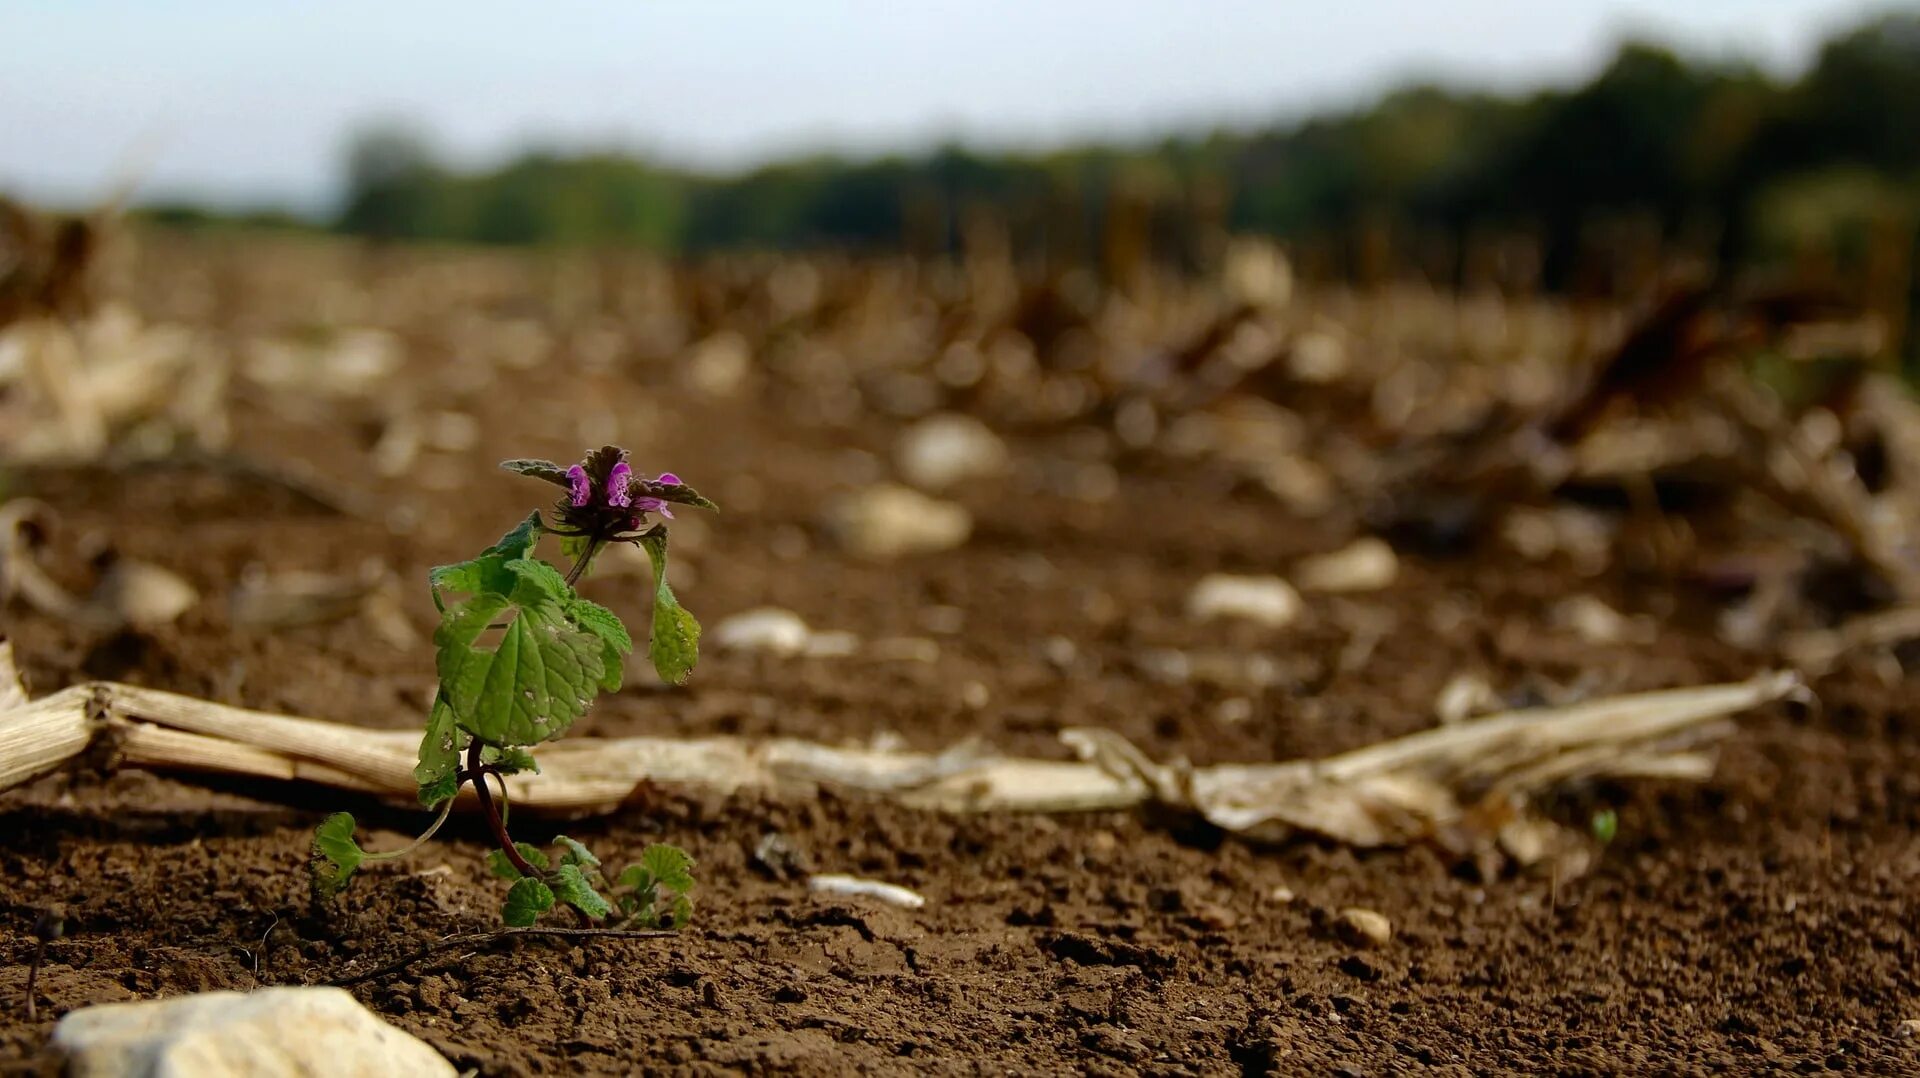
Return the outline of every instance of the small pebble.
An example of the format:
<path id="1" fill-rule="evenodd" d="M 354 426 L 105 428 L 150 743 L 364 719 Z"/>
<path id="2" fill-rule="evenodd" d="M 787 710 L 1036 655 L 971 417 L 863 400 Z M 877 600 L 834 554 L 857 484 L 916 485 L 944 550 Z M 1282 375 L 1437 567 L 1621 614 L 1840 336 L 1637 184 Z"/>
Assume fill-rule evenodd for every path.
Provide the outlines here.
<path id="1" fill-rule="evenodd" d="M 820 874 L 809 878 L 809 890 L 820 894 L 871 898 L 887 904 L 909 909 L 921 909 L 926 903 L 925 897 L 905 887 L 880 881 L 838 874 Z"/>
<path id="2" fill-rule="evenodd" d="M 1196 620 L 1205 621 L 1220 618 L 1236 618 L 1252 621 L 1274 628 L 1284 627 L 1298 618 L 1302 605 L 1298 592 L 1286 581 L 1277 577 L 1258 577 L 1211 574 L 1202 579 L 1189 595 L 1188 614 Z"/>
<path id="3" fill-rule="evenodd" d="M 1292 576 L 1302 590 L 1332 593 L 1370 591 L 1386 588 L 1397 578 L 1398 559 L 1391 546 L 1378 538 L 1364 537 L 1337 551 L 1303 559 Z"/>
<path id="4" fill-rule="evenodd" d="M 1388 918 L 1374 910 L 1355 907 L 1342 910 L 1337 916 L 1336 927 L 1342 937 L 1355 946 L 1376 947 L 1385 945 L 1391 940 L 1393 929 Z"/>

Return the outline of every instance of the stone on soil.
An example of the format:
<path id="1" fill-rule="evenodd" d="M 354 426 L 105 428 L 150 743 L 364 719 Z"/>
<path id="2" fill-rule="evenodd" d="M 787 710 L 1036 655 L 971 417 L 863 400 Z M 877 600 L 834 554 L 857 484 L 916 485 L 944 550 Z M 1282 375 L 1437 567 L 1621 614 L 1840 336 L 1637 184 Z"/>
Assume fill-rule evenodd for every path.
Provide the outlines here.
<path id="1" fill-rule="evenodd" d="M 1392 939 L 1392 926 L 1388 918 L 1374 910 L 1358 907 L 1341 910 L 1336 920 L 1336 928 L 1343 939 L 1356 946 L 1374 947 L 1383 946 Z"/>
<path id="2" fill-rule="evenodd" d="M 887 559 L 905 555 L 943 551 L 963 545 L 971 533 L 972 517 L 963 506 L 926 496 L 910 488 L 881 483 L 848 496 L 835 505 L 829 522 L 842 545 L 854 554 L 875 559 Z"/>
<path id="3" fill-rule="evenodd" d="M 1240 618 L 1276 628 L 1291 624 L 1301 613 L 1301 597 L 1291 584 L 1277 577 L 1259 577 L 1212 574 L 1203 578 L 1189 595 L 1188 612 L 1195 620 L 1206 621 L 1221 618 Z"/>
<path id="4" fill-rule="evenodd" d="M 1391 546 L 1377 538 L 1366 536 L 1337 551 L 1303 559 L 1297 567 L 1293 579 L 1302 590 L 1327 593 L 1370 591 L 1386 588 L 1396 579 L 1398 568 L 1397 557 Z"/>
<path id="5" fill-rule="evenodd" d="M 455 1068 L 429 1045 L 377 1018 L 343 989 L 327 987 L 272 987 L 249 993 L 222 991 L 150 1001 L 98 1005 L 68 1013 L 56 1026 L 51 1045 L 65 1056 L 65 1073 L 76 1078 L 269 1078 L 322 1075 L 338 1078 L 428 1078 L 455 1075 Z"/>
<path id="6" fill-rule="evenodd" d="M 1006 467 L 1009 452 L 1000 437 L 976 418 L 955 414 L 940 414 L 918 421 L 901 436 L 895 447 L 896 463 L 902 476 L 912 485 L 929 490 L 939 490 L 959 482 L 994 475 Z"/>

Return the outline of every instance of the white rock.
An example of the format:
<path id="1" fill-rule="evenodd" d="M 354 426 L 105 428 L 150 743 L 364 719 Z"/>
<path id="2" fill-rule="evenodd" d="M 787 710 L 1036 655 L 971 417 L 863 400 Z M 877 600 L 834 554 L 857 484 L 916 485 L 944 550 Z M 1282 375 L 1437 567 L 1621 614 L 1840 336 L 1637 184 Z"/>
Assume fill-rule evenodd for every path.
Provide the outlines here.
<path id="1" fill-rule="evenodd" d="M 1276 455 L 1264 463 L 1248 466 L 1258 481 L 1293 512 L 1304 517 L 1320 516 L 1332 508 L 1337 501 L 1338 491 L 1333 477 L 1324 467 L 1302 454 L 1285 453 Z"/>
<path id="2" fill-rule="evenodd" d="M 1289 371 L 1298 380 L 1313 384 L 1327 384 L 1337 381 L 1347 373 L 1350 365 L 1347 348 L 1341 338 L 1324 331 L 1309 331 L 1296 339 L 1289 360 Z"/>
<path id="3" fill-rule="evenodd" d="M 172 623 L 200 600 L 197 590 L 177 574 L 153 564 L 121 557 L 103 575 L 93 594 L 93 601 L 127 624 L 143 629 Z"/>
<path id="4" fill-rule="evenodd" d="M 1378 590 L 1388 586 L 1397 578 L 1398 564 L 1397 557 L 1391 546 L 1378 538 L 1364 537 L 1337 551 L 1304 559 L 1295 567 L 1294 580 L 1302 590 L 1321 592 L 1350 592 Z"/>
<path id="5" fill-rule="evenodd" d="M 354 1078 L 455 1075 L 455 1068 L 429 1045 L 379 1019 L 343 989 L 328 987 L 273 987 L 247 994 L 223 991 L 151 1001 L 97 1005 L 68 1013 L 56 1026 L 51 1044 L 65 1056 L 65 1074 L 80 1078 L 267 1078 L 320 1075 Z"/>
<path id="6" fill-rule="evenodd" d="M 1285 307 L 1291 298 L 1292 276 L 1290 264 L 1281 249 L 1271 241 L 1258 238 L 1244 237 L 1231 240 L 1227 246 L 1222 275 L 1227 291 L 1236 301 L 1261 306 Z"/>
<path id="7" fill-rule="evenodd" d="M 849 632 L 816 630 L 810 627 L 793 611 L 775 607 L 761 607 L 723 618 L 713 629 L 713 639 L 722 649 L 766 652 L 782 656 L 803 655 L 810 658 L 842 658 L 858 653 L 861 641 L 858 635 Z"/>
<path id="8" fill-rule="evenodd" d="M 720 398 L 730 396 L 737 391 L 750 372 L 752 364 L 752 347 L 741 334 L 730 330 L 721 330 L 694 345 L 685 368 L 687 381 L 693 389 L 710 397 Z"/>
<path id="9" fill-rule="evenodd" d="M 1476 673 L 1463 671 L 1453 676 L 1436 695 L 1434 706 L 1435 717 L 1443 724 L 1455 724 L 1475 715 L 1492 713 L 1501 709 L 1503 702 L 1497 693 L 1484 677 Z"/>
<path id="10" fill-rule="evenodd" d="M 1618 612 L 1596 597 L 1584 594 L 1560 600 L 1550 612 L 1552 622 L 1559 628 L 1573 632 L 1587 642 L 1600 645 L 1625 644 L 1652 644 L 1657 638 L 1657 629 L 1644 619 L 1629 617 Z"/>
<path id="11" fill-rule="evenodd" d="M 1209 574 L 1198 583 L 1189 596 L 1188 611 L 1193 618 L 1204 621 L 1219 618 L 1241 618 L 1277 628 L 1290 624 L 1299 616 L 1302 604 L 1298 593 L 1291 584 L 1281 578 Z"/>
<path id="12" fill-rule="evenodd" d="M 764 651 L 790 656 L 806 651 L 814 634 L 797 613 L 782 608 L 762 607 L 723 618 L 712 630 L 713 639 L 720 648 L 730 650 Z"/>
<path id="13" fill-rule="evenodd" d="M 1336 920 L 1336 926 L 1341 936 L 1353 945 L 1372 947 L 1383 946 L 1391 940 L 1393 930 L 1390 920 L 1381 913 L 1370 909 L 1355 907 L 1340 911 Z"/>
<path id="14" fill-rule="evenodd" d="M 882 483 L 851 494 L 835 505 L 829 521 L 841 544 L 856 555 L 879 559 L 952 549 L 964 543 L 971 533 L 972 521 L 970 513 L 960 505 L 931 498 L 911 488 Z"/>
<path id="15" fill-rule="evenodd" d="M 999 474 L 1007 465 L 1008 451 L 1002 439 L 977 419 L 960 414 L 940 414 L 918 421 L 902 435 L 895 446 L 895 460 L 902 476 L 911 484 L 928 490 L 938 490 L 962 481 Z"/>
<path id="16" fill-rule="evenodd" d="M 839 874 L 817 874 L 809 878 L 809 889 L 815 893 L 839 896 L 872 898 L 887 904 L 909 909 L 921 909 L 926 903 L 925 897 L 905 887 L 881 881 Z"/>

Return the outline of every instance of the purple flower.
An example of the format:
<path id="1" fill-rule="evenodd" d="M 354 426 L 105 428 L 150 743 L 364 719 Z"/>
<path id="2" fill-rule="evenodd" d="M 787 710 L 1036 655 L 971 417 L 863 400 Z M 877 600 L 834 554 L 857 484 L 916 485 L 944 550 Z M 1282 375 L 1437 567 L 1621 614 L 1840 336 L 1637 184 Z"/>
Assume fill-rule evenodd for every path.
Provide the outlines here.
<path id="1" fill-rule="evenodd" d="M 631 506 L 632 499 L 629 487 L 632 472 L 628 463 L 622 461 L 614 465 L 609 474 L 606 486 L 608 501 L 612 506 L 626 508 Z"/>
<path id="2" fill-rule="evenodd" d="M 669 503 L 662 498 L 650 496 L 642 496 L 633 500 L 633 507 L 643 512 L 656 513 L 668 519 L 674 519 L 674 514 L 669 507 Z M 679 477 L 673 473 L 663 473 L 653 483 L 664 486 L 675 486 L 682 485 Z"/>
<path id="3" fill-rule="evenodd" d="M 575 507 L 582 507 L 588 504 L 592 493 L 590 480 L 584 468 L 576 463 L 567 470 L 571 504 Z"/>

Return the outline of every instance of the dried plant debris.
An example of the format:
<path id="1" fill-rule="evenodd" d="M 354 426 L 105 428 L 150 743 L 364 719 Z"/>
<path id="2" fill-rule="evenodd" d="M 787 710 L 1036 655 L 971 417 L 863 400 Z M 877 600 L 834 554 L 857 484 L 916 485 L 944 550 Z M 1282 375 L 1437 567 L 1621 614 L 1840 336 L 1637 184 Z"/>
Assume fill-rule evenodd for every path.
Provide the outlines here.
<path id="1" fill-rule="evenodd" d="M 1529 808 L 1554 790 L 1595 779 L 1705 779 L 1712 771 L 1711 745 L 1732 730 L 1727 717 L 1805 691 L 1793 673 L 1768 673 L 1743 682 L 1637 694 L 1466 720 L 1326 759 L 1203 767 L 1154 761 L 1111 731 L 1081 727 L 1062 733 L 1079 762 L 1002 757 L 972 743 L 937 753 L 831 746 L 796 739 L 664 738 L 579 739 L 557 743 L 543 755 L 541 771 L 510 778 L 516 808 L 567 815 L 615 812 L 647 781 L 730 790 L 761 788 L 798 793 L 824 784 L 855 789 L 920 807 L 949 811 L 1066 812 L 1126 808 L 1152 803 L 1193 812 L 1225 830 L 1272 842 L 1307 833 L 1367 848 L 1432 840 L 1483 851 L 1496 845 L 1522 863 L 1558 847 Z M 401 799 L 414 797 L 417 736 L 262 713 L 134 686 L 94 682 L 0 713 L 0 747 L 37 745 L 32 759 L 1 752 L 0 784 L 17 783 L 84 751 L 99 731 L 111 729 L 120 763 L 150 769 L 310 782 Z"/>
<path id="2" fill-rule="evenodd" d="M 40 562 L 41 536 L 54 518 L 50 507 L 30 499 L 15 499 L 0 505 L 0 602 L 20 600 L 46 616 L 93 631 L 107 632 L 129 627 L 148 628 L 171 623 L 199 602 L 198 592 L 185 580 L 161 566 L 107 552 L 93 560 L 98 571 L 95 587 L 85 598 L 72 594 L 45 571 Z"/>

